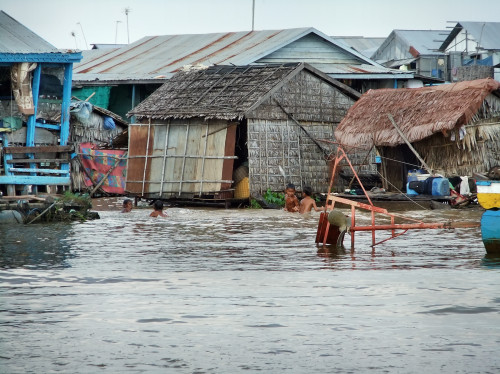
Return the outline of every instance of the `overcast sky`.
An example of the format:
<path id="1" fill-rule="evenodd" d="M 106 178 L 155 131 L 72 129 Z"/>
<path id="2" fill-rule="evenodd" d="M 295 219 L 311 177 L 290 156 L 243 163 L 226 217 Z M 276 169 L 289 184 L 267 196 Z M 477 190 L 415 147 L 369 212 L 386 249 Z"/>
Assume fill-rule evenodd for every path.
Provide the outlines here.
<path id="1" fill-rule="evenodd" d="M 127 43 L 128 39 L 132 42 L 148 35 L 161 35 L 241 31 L 252 30 L 252 0 L 86 0 L 82 1 L 66 0 L 0 0 L 0 9 L 58 48 L 86 49 L 86 44 L 101 43 Z M 455 23 L 447 21 L 479 21 L 500 22 L 500 0 L 419 0 L 415 2 L 386 0 L 255 0 L 255 30 L 313 27 L 328 35 L 348 36 L 385 37 L 394 29 L 429 30 L 445 30 Z M 125 8 L 130 9 L 128 16 L 128 34 Z"/>

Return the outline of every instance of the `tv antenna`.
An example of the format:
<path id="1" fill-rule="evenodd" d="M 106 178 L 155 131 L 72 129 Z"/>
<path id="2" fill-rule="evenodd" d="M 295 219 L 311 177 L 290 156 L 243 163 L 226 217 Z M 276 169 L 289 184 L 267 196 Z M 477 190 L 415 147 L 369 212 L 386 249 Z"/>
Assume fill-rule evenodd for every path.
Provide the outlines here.
<path id="1" fill-rule="evenodd" d="M 85 48 L 88 49 L 89 49 L 88 46 L 84 32 L 82 25 L 80 22 L 78 22 L 76 23 L 80 26 L 80 30 L 81 29 L 85 44 Z"/>
<path id="2" fill-rule="evenodd" d="M 130 7 L 126 7 L 124 10 L 125 16 L 126 14 L 127 31 L 127 40 L 128 44 L 130 44 L 129 31 L 129 21 L 128 16 L 131 11 L 131 9 Z"/>

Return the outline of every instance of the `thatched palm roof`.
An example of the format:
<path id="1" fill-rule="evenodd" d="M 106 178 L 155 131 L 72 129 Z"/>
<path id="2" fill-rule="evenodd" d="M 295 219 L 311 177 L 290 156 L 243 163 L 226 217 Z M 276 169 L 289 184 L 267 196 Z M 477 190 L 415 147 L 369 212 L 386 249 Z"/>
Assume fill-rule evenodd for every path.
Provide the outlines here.
<path id="1" fill-rule="evenodd" d="M 500 94 L 500 83 L 490 78 L 421 88 L 397 89 L 385 89 L 371 90 L 364 94 L 350 109 L 335 131 L 336 140 L 344 145 L 361 147 L 382 146 L 394 146 L 405 143 L 388 118 L 388 114 L 392 115 L 397 125 L 411 143 L 428 137 L 437 132 L 448 131 L 469 123 L 481 107 L 485 98 L 494 91 Z"/>
<path id="2" fill-rule="evenodd" d="M 305 69 L 327 81 L 349 96 L 356 99 L 360 96 L 357 92 L 307 64 L 301 63 L 292 64 L 236 66 L 214 66 L 207 68 L 192 69 L 179 72 L 165 83 L 145 100 L 127 114 L 129 116 L 135 115 L 138 119 L 145 118 L 158 119 L 203 117 L 207 119 L 213 118 L 230 120 L 243 118 L 245 114 L 254 109 L 279 88 L 301 71 Z"/>

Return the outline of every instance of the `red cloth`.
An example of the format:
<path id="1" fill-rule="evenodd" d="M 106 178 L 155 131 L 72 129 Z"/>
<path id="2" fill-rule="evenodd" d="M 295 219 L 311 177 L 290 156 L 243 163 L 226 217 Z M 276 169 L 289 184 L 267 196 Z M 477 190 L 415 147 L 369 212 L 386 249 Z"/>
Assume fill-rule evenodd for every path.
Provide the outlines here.
<path id="1" fill-rule="evenodd" d="M 107 176 L 105 181 L 101 184 L 100 188 L 106 192 L 114 194 L 125 194 L 126 172 L 126 158 L 119 160 L 127 152 L 122 150 L 106 150 L 96 149 L 96 145 L 89 143 L 82 143 L 80 146 L 80 154 L 81 160 L 86 172 L 84 175 L 85 185 L 89 187 L 97 185 L 113 166 L 114 168 L 111 173 Z"/>

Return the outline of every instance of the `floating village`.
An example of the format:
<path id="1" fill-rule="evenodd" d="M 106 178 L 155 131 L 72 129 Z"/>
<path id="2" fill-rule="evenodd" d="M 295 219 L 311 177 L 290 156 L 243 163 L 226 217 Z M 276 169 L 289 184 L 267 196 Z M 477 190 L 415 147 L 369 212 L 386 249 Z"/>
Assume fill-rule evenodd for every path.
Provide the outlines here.
<path id="1" fill-rule="evenodd" d="M 99 217 L 92 209 L 92 197 L 113 196 L 148 202 L 160 200 L 170 205 L 276 208 L 276 201 L 289 183 L 294 183 L 299 199 L 308 186 L 325 209 L 319 214 L 317 245 L 343 246 L 344 234 L 349 233 L 353 249 L 357 231 L 372 232 L 372 246 L 415 229 L 478 227 L 487 253 L 500 253 L 500 22 L 456 22 L 446 30 L 395 30 L 386 38 L 329 36 L 314 28 L 302 28 L 202 34 L 148 36 L 129 44 L 93 44 L 91 50 L 59 50 L 4 12 L 0 13 L 0 224 L 38 224 L 51 222 L 95 219 Z M 483 209 L 481 222 L 459 222 L 425 223 L 407 216 L 404 211 L 421 206 L 432 209 Z M 371 225 L 357 225 L 356 212 L 361 209 L 371 215 Z M 388 232 L 391 237 L 376 241 L 376 231 Z M 334 207 L 350 209 L 348 216 Z"/>

